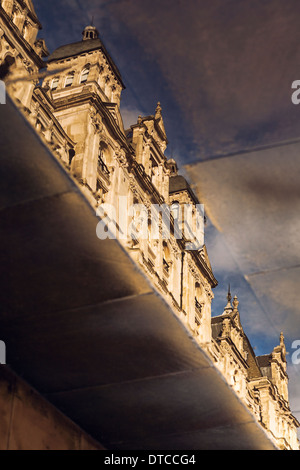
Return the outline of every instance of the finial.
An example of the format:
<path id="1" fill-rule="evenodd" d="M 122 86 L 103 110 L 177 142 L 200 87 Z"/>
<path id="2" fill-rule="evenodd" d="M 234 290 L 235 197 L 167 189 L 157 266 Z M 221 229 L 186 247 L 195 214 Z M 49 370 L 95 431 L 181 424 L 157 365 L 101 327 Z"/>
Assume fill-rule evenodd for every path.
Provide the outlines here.
<path id="1" fill-rule="evenodd" d="M 282 357 L 282 359 L 285 363 L 286 361 L 286 349 L 284 341 L 284 336 L 282 331 L 280 334 L 280 345 Z"/>
<path id="2" fill-rule="evenodd" d="M 231 301 L 232 298 L 230 290 L 230 283 L 228 287 L 227 300 L 227 304 L 224 309 L 224 312 L 223 313 L 225 314 L 229 312 L 232 312 L 232 308 Z"/>
<path id="3" fill-rule="evenodd" d="M 233 302 L 233 310 L 236 311 L 237 311 L 239 303 L 237 296 L 235 294 Z"/>
<path id="4" fill-rule="evenodd" d="M 156 119 L 160 117 L 161 117 L 161 112 L 162 110 L 160 102 L 158 102 L 157 105 L 155 113 L 155 117 Z"/>
<path id="5" fill-rule="evenodd" d="M 141 124 L 142 122 L 142 117 L 143 116 L 139 115 L 137 120 L 137 124 Z"/>

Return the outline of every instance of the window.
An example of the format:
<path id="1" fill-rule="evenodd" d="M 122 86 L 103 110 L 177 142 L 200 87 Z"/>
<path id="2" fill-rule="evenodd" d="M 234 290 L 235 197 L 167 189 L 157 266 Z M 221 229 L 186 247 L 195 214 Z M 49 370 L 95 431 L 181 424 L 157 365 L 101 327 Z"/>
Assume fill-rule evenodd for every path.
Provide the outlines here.
<path id="1" fill-rule="evenodd" d="M 170 266 L 168 262 L 167 262 L 165 258 L 163 258 L 163 268 L 168 274 L 169 272 Z"/>
<path id="2" fill-rule="evenodd" d="M 74 73 L 70 73 L 67 77 L 65 83 L 65 87 L 69 87 L 72 86 L 74 79 Z"/>
<path id="3" fill-rule="evenodd" d="M 174 220 L 178 222 L 179 221 L 180 213 L 180 207 L 179 202 L 175 201 L 171 204 L 170 211 L 171 212 L 174 219 Z"/>
<path id="4" fill-rule="evenodd" d="M 197 297 L 195 297 L 195 306 L 198 311 L 199 309 L 200 314 L 202 309 L 202 304 L 198 301 Z"/>
<path id="5" fill-rule="evenodd" d="M 87 80 L 89 73 L 90 69 L 89 71 L 89 67 L 86 67 L 82 72 L 81 74 L 80 83 L 85 83 Z"/>
<path id="6" fill-rule="evenodd" d="M 72 161 L 73 157 L 74 159 L 75 153 L 74 149 L 69 149 L 69 165 L 71 165 Z"/>
<path id="7" fill-rule="evenodd" d="M 164 274 L 166 274 L 168 276 L 170 272 L 171 262 L 171 255 L 167 242 L 163 241 L 163 268 Z"/>
<path id="8" fill-rule="evenodd" d="M 195 285 L 195 304 L 196 310 L 200 313 L 202 312 L 202 308 L 204 304 L 203 299 L 203 291 L 201 286 L 199 282 L 196 282 Z"/>
<path id="9" fill-rule="evenodd" d="M 100 148 L 98 156 L 98 165 L 102 172 L 106 174 L 108 176 L 110 173 L 108 168 L 105 162 L 105 158 L 103 152 L 104 151 Z"/>
<path id="10" fill-rule="evenodd" d="M 51 90 L 56 90 L 58 86 L 59 80 L 59 79 L 60 78 L 57 77 L 53 78 L 53 79 L 51 83 Z"/>
<path id="11" fill-rule="evenodd" d="M 204 304 L 202 296 L 202 290 L 201 286 L 199 282 L 196 282 L 195 285 L 195 320 L 198 325 L 202 324 L 201 323 L 201 319 L 203 314 L 203 308 Z"/>

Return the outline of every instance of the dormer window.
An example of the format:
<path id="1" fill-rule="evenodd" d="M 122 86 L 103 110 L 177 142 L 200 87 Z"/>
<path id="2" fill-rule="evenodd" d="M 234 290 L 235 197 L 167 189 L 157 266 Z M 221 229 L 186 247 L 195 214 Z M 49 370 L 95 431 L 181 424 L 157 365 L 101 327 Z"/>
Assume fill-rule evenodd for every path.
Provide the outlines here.
<path id="1" fill-rule="evenodd" d="M 86 67 L 82 72 L 81 74 L 80 83 L 85 83 L 87 81 L 90 69 L 88 68 L 90 67 Z"/>
<path id="2" fill-rule="evenodd" d="M 67 77 L 65 83 L 65 87 L 69 87 L 72 86 L 74 79 L 74 73 L 70 73 Z"/>
<path id="3" fill-rule="evenodd" d="M 60 78 L 57 77 L 53 78 L 53 79 L 51 83 L 51 90 L 53 90 L 53 91 L 57 89 L 59 81 L 59 79 Z"/>

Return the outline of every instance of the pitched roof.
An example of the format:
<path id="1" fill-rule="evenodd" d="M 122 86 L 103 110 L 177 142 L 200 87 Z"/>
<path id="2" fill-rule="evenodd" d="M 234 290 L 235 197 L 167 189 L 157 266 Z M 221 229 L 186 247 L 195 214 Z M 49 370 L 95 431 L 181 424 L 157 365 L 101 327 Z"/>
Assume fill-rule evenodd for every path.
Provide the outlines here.
<path id="1" fill-rule="evenodd" d="M 221 333 L 222 329 L 222 318 L 220 322 L 219 319 L 218 321 L 219 317 L 212 317 L 211 322 L 212 335 L 213 339 L 217 339 Z"/>
<path id="2" fill-rule="evenodd" d="M 199 202 L 195 194 L 192 190 L 189 184 L 185 178 L 181 175 L 177 175 L 175 176 L 171 176 L 169 179 L 169 193 L 173 193 L 182 191 L 187 190 L 194 201 L 194 202 L 198 204 Z"/>
<path id="3" fill-rule="evenodd" d="M 247 336 L 243 330 L 243 345 L 244 349 L 247 353 L 247 357 L 246 361 L 248 365 L 247 373 L 249 378 L 261 377 L 262 373 L 260 369 L 260 365 L 258 362 L 250 342 Z M 211 318 L 212 335 L 213 339 L 217 339 L 220 335 L 222 331 L 223 323 L 224 318 L 232 318 L 231 314 L 225 314 L 217 316 Z M 259 357 L 264 357 L 263 355 Z"/>
<path id="4" fill-rule="evenodd" d="M 183 176 L 179 175 L 174 176 L 170 177 L 170 184 L 169 189 L 170 193 L 184 190 L 188 189 L 189 186 L 186 180 Z"/>
<path id="5" fill-rule="evenodd" d="M 271 356 L 270 354 L 266 354 L 268 355 L 257 356 L 257 360 L 259 367 L 268 367 L 270 366 L 270 362 Z"/>
<path id="6" fill-rule="evenodd" d="M 61 46 L 52 52 L 48 58 L 47 63 L 52 62 L 79 55 L 83 53 L 90 52 L 98 49 L 102 51 L 106 57 L 113 71 L 123 87 L 124 89 L 125 87 L 122 80 L 121 75 L 116 65 L 113 61 L 102 42 L 98 37 L 97 39 L 83 40 L 73 43 Z"/>
<path id="7" fill-rule="evenodd" d="M 249 367 L 247 372 L 248 374 L 248 379 L 255 378 L 263 376 L 258 363 L 257 357 L 256 357 L 251 344 L 247 336 L 245 334 L 244 336 L 244 343 L 243 341 L 244 348 L 247 353 L 247 363 Z"/>

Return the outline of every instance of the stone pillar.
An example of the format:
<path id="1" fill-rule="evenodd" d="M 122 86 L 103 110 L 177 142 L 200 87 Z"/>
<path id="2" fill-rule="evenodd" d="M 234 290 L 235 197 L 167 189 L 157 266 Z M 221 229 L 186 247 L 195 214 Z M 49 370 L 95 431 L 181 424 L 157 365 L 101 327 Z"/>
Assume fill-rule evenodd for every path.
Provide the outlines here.
<path id="1" fill-rule="evenodd" d="M 99 132 L 95 132 L 93 136 L 91 136 L 90 143 L 89 151 L 90 155 L 89 154 L 89 159 L 87 162 L 87 183 L 92 190 L 92 191 L 96 191 L 97 185 L 97 174 L 98 158 L 99 140 L 100 140 L 99 136 Z"/>
<path id="2" fill-rule="evenodd" d="M 188 315 L 188 322 L 192 330 L 194 330 L 196 325 L 195 322 L 195 282 L 194 277 L 191 272 L 187 265 L 187 277 L 185 278 L 186 290 L 186 311 Z"/>
<path id="3" fill-rule="evenodd" d="M 146 169 L 145 154 L 143 159 L 143 152 L 144 150 L 143 145 L 144 131 L 143 129 L 135 128 L 133 131 L 133 143 L 135 144 L 136 148 L 136 161 L 143 164 Z"/>
<path id="4" fill-rule="evenodd" d="M 82 177 L 83 183 L 87 183 L 94 192 L 96 190 L 97 172 L 97 165 L 99 142 L 99 133 L 103 130 L 103 125 L 99 117 L 93 109 L 91 109 L 87 116 L 87 135 L 85 141 L 85 150 L 83 158 Z"/>

